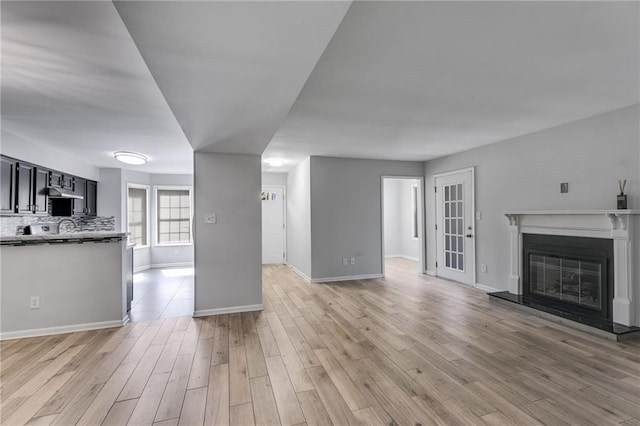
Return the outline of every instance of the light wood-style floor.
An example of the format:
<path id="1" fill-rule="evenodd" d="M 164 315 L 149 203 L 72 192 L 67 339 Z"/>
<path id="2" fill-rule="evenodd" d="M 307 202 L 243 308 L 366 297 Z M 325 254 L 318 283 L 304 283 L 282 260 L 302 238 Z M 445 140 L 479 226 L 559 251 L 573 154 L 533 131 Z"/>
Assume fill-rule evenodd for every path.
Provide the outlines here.
<path id="1" fill-rule="evenodd" d="M 387 279 L 325 284 L 308 284 L 284 266 L 264 267 L 264 312 L 224 315 L 200 319 L 175 318 L 130 324 L 124 328 L 2 342 L 1 421 L 3 425 L 34 424 L 139 425 L 264 424 L 307 425 L 394 424 L 524 424 L 640 425 L 640 342 L 613 343 L 489 302 L 486 295 L 472 288 L 416 274 L 414 264 L 395 259 L 387 264 Z"/>

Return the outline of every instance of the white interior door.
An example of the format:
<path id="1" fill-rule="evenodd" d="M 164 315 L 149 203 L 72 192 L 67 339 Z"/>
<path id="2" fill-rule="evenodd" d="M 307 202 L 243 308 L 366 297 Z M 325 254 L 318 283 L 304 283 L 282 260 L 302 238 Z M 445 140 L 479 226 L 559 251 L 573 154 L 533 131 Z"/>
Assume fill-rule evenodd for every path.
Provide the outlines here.
<path id="1" fill-rule="evenodd" d="M 437 252 L 436 275 L 474 286 L 475 272 L 473 197 L 473 169 L 435 176 L 436 196 L 436 220 Z"/>
<path id="2" fill-rule="evenodd" d="M 284 263 L 285 250 L 284 235 L 285 228 L 284 227 L 284 186 L 262 186 L 262 263 L 265 264 L 280 264 Z"/>

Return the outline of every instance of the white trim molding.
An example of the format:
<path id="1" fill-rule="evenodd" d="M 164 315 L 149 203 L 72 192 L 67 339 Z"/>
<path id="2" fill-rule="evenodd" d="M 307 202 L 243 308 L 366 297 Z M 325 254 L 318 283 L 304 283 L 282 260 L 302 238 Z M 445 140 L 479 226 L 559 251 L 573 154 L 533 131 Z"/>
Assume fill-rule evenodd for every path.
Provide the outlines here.
<path id="1" fill-rule="evenodd" d="M 474 286 L 476 288 L 487 293 L 491 293 L 495 292 L 504 291 L 493 287 L 487 286 L 479 283 L 475 283 Z"/>
<path id="2" fill-rule="evenodd" d="M 84 331 L 111 328 L 121 327 L 130 321 L 128 315 L 123 320 L 119 320 L 99 322 L 61 326 L 52 327 L 8 332 L 0 333 L 0 341 L 6 340 L 54 335 L 61 334 Z"/>
<path id="3" fill-rule="evenodd" d="M 254 305 L 247 305 L 230 307 L 209 309 L 194 311 L 193 317 L 201 317 L 217 315 L 226 314 L 247 312 L 262 311 L 264 308 L 263 304 L 256 304 Z"/>
<path id="4" fill-rule="evenodd" d="M 361 275 L 347 276 L 337 277 L 317 278 L 311 279 L 310 282 L 315 283 L 329 282 L 346 281 L 358 280 L 369 279 L 375 279 L 382 278 L 385 276 L 382 274 L 371 274 L 367 275 Z"/>
<path id="5" fill-rule="evenodd" d="M 633 299 L 640 297 L 640 271 L 636 252 L 640 251 L 635 233 L 637 227 L 640 232 L 640 210 L 568 210 L 564 211 L 517 211 L 504 213 L 509 223 L 510 235 L 510 249 L 511 269 L 509 281 L 509 293 L 522 294 L 522 272 L 523 268 L 522 249 L 522 234 L 538 234 L 613 239 L 614 257 L 613 261 L 614 278 L 613 322 L 629 326 L 640 325 L 640 304 Z"/>
<path id="6" fill-rule="evenodd" d="M 287 262 L 286 265 L 294 271 L 294 272 L 305 280 L 309 282 L 311 282 L 311 278 L 309 277 L 297 268 L 290 263 Z"/>

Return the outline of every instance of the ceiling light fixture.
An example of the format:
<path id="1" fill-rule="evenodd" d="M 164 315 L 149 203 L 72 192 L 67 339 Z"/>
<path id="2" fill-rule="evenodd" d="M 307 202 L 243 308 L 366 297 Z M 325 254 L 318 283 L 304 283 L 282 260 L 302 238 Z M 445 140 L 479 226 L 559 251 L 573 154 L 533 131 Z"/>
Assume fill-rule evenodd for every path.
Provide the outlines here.
<path id="1" fill-rule="evenodd" d="M 284 159 L 280 158 L 272 158 L 264 160 L 266 163 L 273 167 L 280 167 L 284 165 L 285 161 Z"/>
<path id="2" fill-rule="evenodd" d="M 140 165 L 144 164 L 148 161 L 148 157 L 142 154 L 132 152 L 122 151 L 117 151 L 119 152 L 114 152 L 113 156 L 117 160 L 127 164 L 134 165 Z"/>

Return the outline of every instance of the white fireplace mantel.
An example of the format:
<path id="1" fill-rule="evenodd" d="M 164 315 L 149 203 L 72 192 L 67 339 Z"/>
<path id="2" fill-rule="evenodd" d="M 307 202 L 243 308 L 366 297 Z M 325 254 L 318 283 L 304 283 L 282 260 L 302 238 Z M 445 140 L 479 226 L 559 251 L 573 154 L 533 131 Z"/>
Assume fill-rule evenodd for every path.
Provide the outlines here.
<path id="1" fill-rule="evenodd" d="M 612 239 L 614 247 L 614 281 L 613 322 L 625 325 L 639 325 L 640 314 L 636 298 L 640 297 L 640 262 L 636 253 L 640 252 L 636 229 L 640 229 L 640 210 L 542 210 L 540 211 L 514 211 L 504 213 L 508 220 L 510 232 L 510 263 L 509 292 L 515 294 L 522 294 L 522 281 L 523 261 L 522 234 L 533 234 L 556 235 Z"/>

